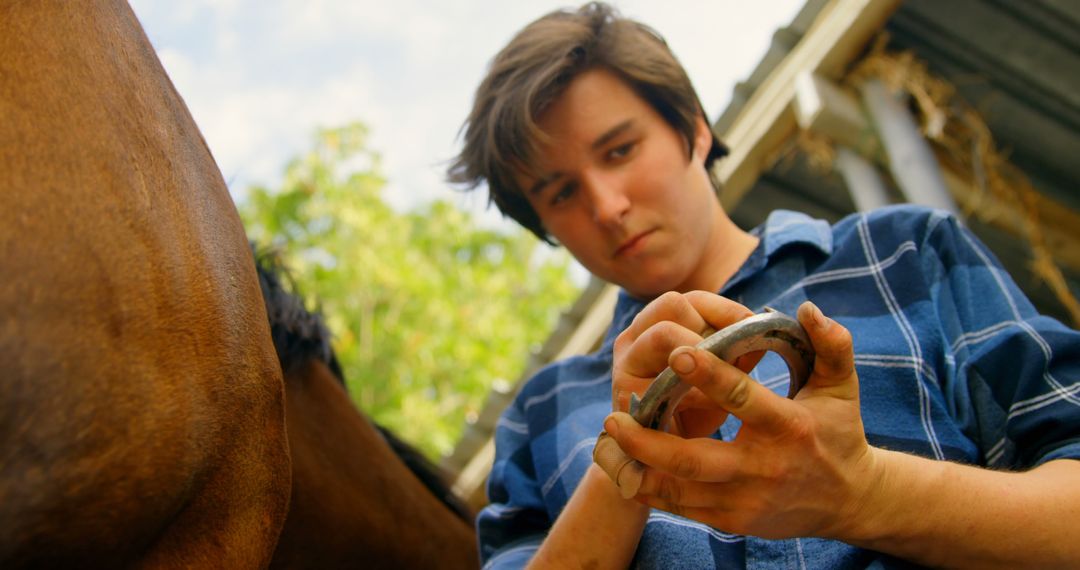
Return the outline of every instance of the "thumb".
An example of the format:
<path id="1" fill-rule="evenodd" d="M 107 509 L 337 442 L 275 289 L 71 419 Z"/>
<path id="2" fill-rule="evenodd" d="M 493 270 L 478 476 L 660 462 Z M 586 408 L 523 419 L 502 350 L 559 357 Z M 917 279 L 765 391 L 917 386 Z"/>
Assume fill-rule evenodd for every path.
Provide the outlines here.
<path id="1" fill-rule="evenodd" d="M 853 343 L 850 331 L 832 319 L 824 315 L 814 303 L 806 301 L 798 309 L 797 316 L 800 323 L 807 332 L 816 354 L 813 372 L 809 381 L 819 387 L 840 386 L 851 383 L 857 392 L 857 382 L 851 382 L 855 376 Z"/>

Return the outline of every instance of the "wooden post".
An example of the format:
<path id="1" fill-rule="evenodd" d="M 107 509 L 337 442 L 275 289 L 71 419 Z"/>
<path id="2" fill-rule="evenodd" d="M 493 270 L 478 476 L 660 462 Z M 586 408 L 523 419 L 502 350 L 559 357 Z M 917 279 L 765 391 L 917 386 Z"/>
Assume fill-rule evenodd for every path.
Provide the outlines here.
<path id="1" fill-rule="evenodd" d="M 843 146 L 838 146 L 835 167 L 843 177 L 858 211 L 865 212 L 891 204 L 889 194 L 876 169 L 872 164 L 860 155 Z"/>
<path id="2" fill-rule="evenodd" d="M 914 119 L 908 111 L 880 81 L 872 79 L 865 83 L 862 90 L 863 101 L 876 126 L 880 139 L 889 159 L 889 166 L 893 177 L 909 202 L 942 209 L 956 214 L 958 210 L 956 204 L 948 190 L 939 165 L 928 143 L 922 136 Z"/>
<path id="3" fill-rule="evenodd" d="M 825 78 L 809 72 L 802 72 L 795 80 L 795 109 L 797 122 L 802 129 L 823 135 L 832 141 L 838 154 L 833 165 L 842 175 L 858 211 L 868 211 L 891 203 L 888 190 L 882 181 L 874 164 L 864 158 L 863 154 L 875 155 L 879 148 L 875 134 L 869 124 L 857 99 Z"/>

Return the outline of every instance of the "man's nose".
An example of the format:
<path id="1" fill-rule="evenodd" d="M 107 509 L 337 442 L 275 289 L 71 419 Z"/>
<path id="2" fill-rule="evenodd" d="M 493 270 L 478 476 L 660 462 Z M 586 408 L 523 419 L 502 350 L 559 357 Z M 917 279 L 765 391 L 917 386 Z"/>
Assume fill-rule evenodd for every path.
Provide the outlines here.
<path id="1" fill-rule="evenodd" d="M 583 182 L 589 199 L 594 220 L 601 225 L 610 226 L 620 225 L 631 205 L 630 200 L 618 177 L 610 173 L 600 173 L 587 176 Z"/>

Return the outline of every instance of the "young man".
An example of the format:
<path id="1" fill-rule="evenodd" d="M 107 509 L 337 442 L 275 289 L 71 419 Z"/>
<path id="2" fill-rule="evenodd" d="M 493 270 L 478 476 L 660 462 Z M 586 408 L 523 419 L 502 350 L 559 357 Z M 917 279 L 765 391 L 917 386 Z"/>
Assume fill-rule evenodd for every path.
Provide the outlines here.
<path id="1" fill-rule="evenodd" d="M 657 34 L 595 2 L 575 12 L 553 12 L 523 29 L 494 60 L 466 124 L 464 149 L 450 172 L 452 180 L 475 186 L 485 181 L 498 208 L 544 239 L 557 240 L 594 274 L 623 288 L 607 338 L 598 352 L 551 365 L 532 378 L 498 424 L 488 506 L 477 520 L 483 557 L 489 566 L 624 567 L 632 562 L 645 567 L 865 567 L 871 565 L 1049 566 L 1080 565 L 1080 540 L 1073 524 L 1080 507 L 1080 334 L 1038 314 L 982 245 L 946 213 L 904 206 L 847 218 L 834 226 L 790 212 L 775 212 L 762 227 L 743 232 L 722 211 L 709 175 L 711 163 L 722 154 L 686 74 Z M 786 400 L 786 367 L 773 354 L 764 358 L 750 376 L 693 347 L 708 328 L 725 327 L 767 306 L 798 316 L 818 353 L 814 373 L 794 400 Z M 629 392 L 640 392 L 668 364 L 698 390 L 678 412 L 679 435 L 643 429 L 624 413 Z M 627 501 L 590 457 L 601 427 L 647 467 L 638 497 Z"/>

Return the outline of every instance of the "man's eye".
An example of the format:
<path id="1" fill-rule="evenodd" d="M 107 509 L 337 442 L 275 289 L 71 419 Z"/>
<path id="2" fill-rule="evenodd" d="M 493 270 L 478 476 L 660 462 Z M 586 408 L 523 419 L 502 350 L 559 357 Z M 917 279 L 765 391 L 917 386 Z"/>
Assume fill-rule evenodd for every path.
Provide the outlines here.
<path id="1" fill-rule="evenodd" d="M 615 147 L 608 151 L 608 155 L 609 159 L 614 160 L 622 159 L 630 155 L 636 144 L 636 142 L 629 142 Z"/>
<path id="2" fill-rule="evenodd" d="M 550 203 L 552 205 L 557 205 L 569 199 L 573 194 L 575 190 L 575 185 L 571 184 L 567 184 L 558 188 L 551 198 Z"/>

